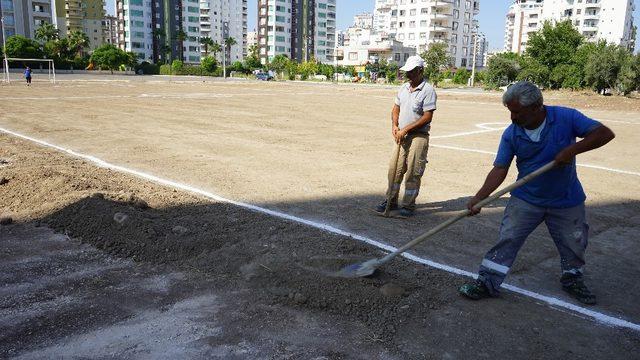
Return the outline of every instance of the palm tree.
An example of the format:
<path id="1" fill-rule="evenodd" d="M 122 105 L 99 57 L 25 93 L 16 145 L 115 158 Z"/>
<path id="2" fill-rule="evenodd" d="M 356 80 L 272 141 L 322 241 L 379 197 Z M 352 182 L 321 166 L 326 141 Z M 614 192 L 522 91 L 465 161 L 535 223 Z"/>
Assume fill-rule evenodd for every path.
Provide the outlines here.
<path id="1" fill-rule="evenodd" d="M 58 39 L 59 35 L 59 30 L 55 28 L 55 26 L 49 23 L 44 23 L 36 30 L 35 35 L 36 39 L 40 40 L 44 42 L 48 42 L 52 40 Z"/>
<path id="2" fill-rule="evenodd" d="M 175 38 L 178 42 L 180 54 L 180 60 L 184 62 L 184 51 L 183 42 L 187 39 L 187 35 L 185 31 L 183 29 L 179 29 L 176 33 Z"/>
<path id="3" fill-rule="evenodd" d="M 225 38 L 224 44 L 225 42 L 226 50 L 226 56 L 228 56 L 230 60 L 230 52 L 232 46 L 237 44 L 236 40 L 234 38 L 230 37 L 226 39 Z"/>
<path id="4" fill-rule="evenodd" d="M 68 35 L 70 49 L 78 55 L 76 56 L 81 56 L 84 49 L 90 45 L 90 40 L 88 36 L 83 31 L 79 30 L 74 30 Z"/>
<path id="5" fill-rule="evenodd" d="M 217 58 L 217 54 L 222 51 L 222 47 L 219 43 L 215 42 L 214 42 L 210 45 L 210 49 L 213 54 L 214 58 L 218 59 Z"/>
<path id="6" fill-rule="evenodd" d="M 200 37 L 200 42 L 204 47 L 205 57 L 209 56 L 208 55 L 208 50 L 210 46 L 211 48 L 214 44 L 213 40 L 209 37 L 202 37 L 201 39 Z"/>

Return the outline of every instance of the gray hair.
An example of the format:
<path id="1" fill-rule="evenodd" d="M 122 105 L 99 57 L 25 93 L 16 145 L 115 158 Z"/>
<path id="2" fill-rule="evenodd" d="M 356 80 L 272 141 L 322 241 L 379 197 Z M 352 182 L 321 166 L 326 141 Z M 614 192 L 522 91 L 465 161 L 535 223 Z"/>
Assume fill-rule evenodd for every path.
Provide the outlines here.
<path id="1" fill-rule="evenodd" d="M 503 95 L 502 100 L 503 104 L 506 106 L 508 102 L 516 101 L 523 106 L 529 106 L 534 105 L 543 106 L 543 95 L 539 88 L 531 82 L 527 81 L 520 81 L 509 86 Z"/>

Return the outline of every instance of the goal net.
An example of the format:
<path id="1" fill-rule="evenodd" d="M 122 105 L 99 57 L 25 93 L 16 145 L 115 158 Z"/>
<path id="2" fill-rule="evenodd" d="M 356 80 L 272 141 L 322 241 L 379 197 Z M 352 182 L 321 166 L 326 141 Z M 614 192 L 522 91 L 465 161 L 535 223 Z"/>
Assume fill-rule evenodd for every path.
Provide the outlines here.
<path id="1" fill-rule="evenodd" d="M 17 58 L 7 58 L 2 60 L 2 78 L 3 82 L 7 83 L 24 81 L 25 77 L 24 74 L 27 67 L 31 68 L 31 72 L 33 81 L 48 81 L 55 84 L 56 77 L 54 60 L 50 59 L 39 59 Z"/>

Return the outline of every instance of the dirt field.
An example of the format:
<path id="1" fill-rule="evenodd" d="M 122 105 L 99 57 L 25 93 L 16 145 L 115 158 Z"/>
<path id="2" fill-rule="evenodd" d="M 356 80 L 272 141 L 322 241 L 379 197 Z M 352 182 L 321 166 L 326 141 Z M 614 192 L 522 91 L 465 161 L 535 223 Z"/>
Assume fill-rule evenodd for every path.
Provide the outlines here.
<path id="1" fill-rule="evenodd" d="M 371 208 L 382 200 L 392 143 L 388 124 L 395 88 L 324 84 L 200 81 L 171 81 L 162 77 L 103 78 L 63 77 L 56 86 L 40 82 L 29 88 L 17 84 L 1 87 L 0 181 L 0 216 L 13 218 L 13 224 L 0 226 L 0 357 L 253 358 L 498 358 L 634 358 L 640 345 L 640 319 L 638 269 L 640 221 L 639 100 L 566 93 L 546 93 L 547 103 L 574 106 L 612 128 L 618 137 L 604 148 L 579 156 L 579 174 L 586 191 L 591 234 L 585 278 L 599 298 L 591 316 L 559 289 L 559 256 L 545 228 L 537 229 L 522 249 L 506 283 L 531 292 L 533 297 L 504 290 L 502 298 L 473 303 L 457 296 L 456 288 L 469 278 L 403 259 L 394 261 L 374 278 L 354 280 L 329 278 L 309 268 L 335 268 L 346 262 L 380 256 L 383 252 L 358 238 L 398 247 L 464 208 L 467 199 L 477 190 L 491 166 L 501 130 L 510 121 L 497 93 L 441 91 L 433 125 L 429 161 L 418 201 L 418 214 L 410 220 L 386 219 L 372 215 Z M 413 256 L 474 273 L 486 250 L 495 242 L 505 199 L 476 216 L 459 223 L 413 250 Z M 9 134 L 6 129 L 126 168 L 192 187 L 209 197 L 158 184 Z M 593 319 L 606 317 L 624 319 L 629 327 L 611 327 Z M 222 198 L 260 207 L 255 211 L 226 202 Z M 564 302 L 551 307 L 549 298 Z"/>

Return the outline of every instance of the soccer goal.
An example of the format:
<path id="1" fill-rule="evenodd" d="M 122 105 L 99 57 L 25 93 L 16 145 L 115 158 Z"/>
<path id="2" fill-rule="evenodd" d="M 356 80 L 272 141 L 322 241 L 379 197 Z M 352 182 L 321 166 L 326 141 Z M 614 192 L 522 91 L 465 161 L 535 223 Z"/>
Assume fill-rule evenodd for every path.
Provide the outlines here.
<path id="1" fill-rule="evenodd" d="M 31 69 L 33 78 L 38 78 L 43 79 L 45 75 L 49 81 L 55 84 L 56 80 L 55 65 L 53 59 L 39 59 L 17 58 L 5 58 L 2 63 L 3 67 L 3 81 L 7 83 L 14 81 L 21 81 L 24 77 L 24 72 L 28 66 Z"/>

